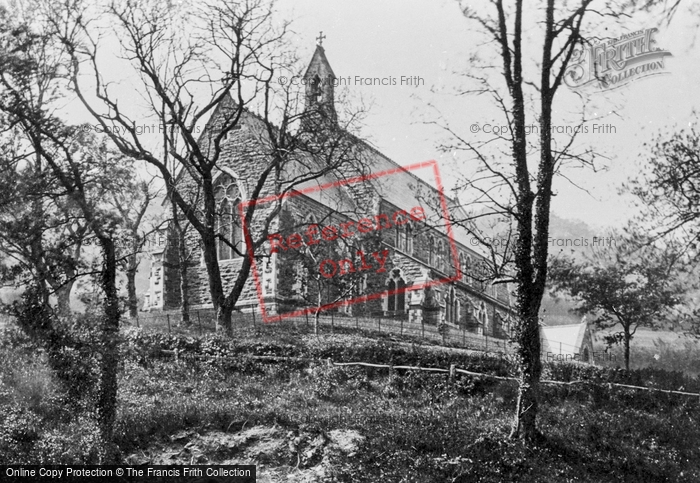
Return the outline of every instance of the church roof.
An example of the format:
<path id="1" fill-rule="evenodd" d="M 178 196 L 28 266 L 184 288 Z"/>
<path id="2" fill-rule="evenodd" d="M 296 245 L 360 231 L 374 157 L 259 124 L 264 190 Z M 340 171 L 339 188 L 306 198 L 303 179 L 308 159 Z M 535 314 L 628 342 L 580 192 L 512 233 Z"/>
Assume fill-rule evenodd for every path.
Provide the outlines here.
<path id="1" fill-rule="evenodd" d="M 444 218 L 442 213 L 429 207 L 422 198 L 430 194 L 434 195 L 438 193 L 437 187 L 389 158 L 368 142 L 352 134 L 346 133 L 370 159 L 373 173 L 398 170 L 392 174 L 375 180 L 378 194 L 385 201 L 400 208 L 423 206 L 430 219 L 434 221 L 439 232 L 446 233 Z M 358 208 L 344 190 L 332 189 L 323 193 L 319 192 L 309 193 L 310 197 L 320 202 L 346 210 Z M 484 249 L 469 242 L 473 236 L 461 225 L 451 224 L 453 239 L 464 247 L 470 254 L 485 257 L 489 256 Z M 322 46 L 318 44 L 304 76 L 314 71 L 325 70 L 326 74 L 335 77 Z M 223 109 L 236 109 L 236 103 L 230 95 L 226 96 L 215 108 L 200 135 L 200 143 L 215 122 Z M 298 186 L 299 190 L 317 185 L 324 185 L 338 181 L 337 176 L 332 173 L 328 173 L 314 180 L 309 181 Z M 462 210 L 460 204 L 442 192 L 449 210 Z M 263 123 L 263 118 L 245 106 L 242 116 L 249 116 Z"/>
<path id="2" fill-rule="evenodd" d="M 308 77 L 309 73 L 316 69 L 317 66 L 322 65 L 324 66 L 330 76 L 335 80 L 336 77 L 325 54 L 325 51 L 321 45 L 317 45 L 316 49 L 308 66 L 305 72 L 304 77 Z"/>

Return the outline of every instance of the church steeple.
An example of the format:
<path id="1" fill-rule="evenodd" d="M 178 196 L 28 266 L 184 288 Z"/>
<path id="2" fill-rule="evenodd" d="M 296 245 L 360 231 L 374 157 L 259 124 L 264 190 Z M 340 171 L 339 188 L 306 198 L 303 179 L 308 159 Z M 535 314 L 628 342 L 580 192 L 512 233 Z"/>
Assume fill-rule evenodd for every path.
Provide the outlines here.
<path id="1" fill-rule="evenodd" d="M 317 45 L 315 51 L 304 76 L 304 80 L 306 88 L 305 96 L 306 100 L 305 107 L 307 112 L 312 113 L 319 113 L 322 117 L 335 121 L 336 117 L 334 105 L 334 85 L 336 81 L 336 77 L 326 57 L 322 42 L 325 37 L 322 31 L 317 39 Z"/>

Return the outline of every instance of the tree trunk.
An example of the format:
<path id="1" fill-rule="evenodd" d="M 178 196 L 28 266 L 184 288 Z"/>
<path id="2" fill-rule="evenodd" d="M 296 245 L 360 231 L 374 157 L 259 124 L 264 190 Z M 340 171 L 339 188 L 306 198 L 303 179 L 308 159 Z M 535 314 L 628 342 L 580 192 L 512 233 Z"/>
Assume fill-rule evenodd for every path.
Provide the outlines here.
<path id="1" fill-rule="evenodd" d="M 102 458 L 101 464 L 112 464 L 117 462 L 118 456 L 118 450 L 114 442 L 114 425 L 116 417 L 117 397 L 117 382 L 119 357 L 118 336 L 120 315 L 116 282 L 117 267 L 115 249 L 113 240 L 103 235 L 100 239 L 104 258 L 101 279 L 101 283 L 104 294 L 104 311 L 102 325 L 101 343 L 100 376 L 97 409 L 98 422 L 102 439 L 106 446 L 106 451 Z"/>
<path id="2" fill-rule="evenodd" d="M 207 270 L 210 294 L 216 315 L 217 313 L 216 328 L 217 333 L 225 333 L 229 334 L 231 331 L 231 316 L 232 308 L 236 304 L 230 305 L 228 309 L 224 309 L 225 301 L 220 271 L 218 263 L 217 248 L 216 239 L 212 231 L 208 236 L 202 236 L 202 247 L 205 265 Z"/>
<path id="3" fill-rule="evenodd" d="M 225 299 L 225 305 L 230 307 L 230 311 L 232 311 L 240 297 L 241 294 L 249 277 L 252 262 L 249 255 L 244 255 L 241 266 L 233 286 Z M 229 334 L 232 333 L 231 320 L 230 315 L 227 322 L 217 320 L 217 323 L 222 327 L 222 331 Z"/>
<path id="4" fill-rule="evenodd" d="M 320 281 L 318 277 L 316 278 L 317 294 L 317 305 L 316 310 L 314 316 L 314 335 L 318 337 L 319 333 L 319 329 L 320 309 L 322 305 L 322 286 Z"/>
<path id="5" fill-rule="evenodd" d="M 70 280 L 56 290 L 57 304 L 57 308 L 59 316 L 69 316 L 72 312 L 70 303 L 70 299 L 72 288 L 74 284 L 74 280 Z"/>
<path id="6" fill-rule="evenodd" d="M 531 316 L 525 323 L 518 338 L 518 344 L 517 355 L 520 360 L 519 386 L 514 425 L 510 436 L 531 442 L 540 440 L 542 436 L 537 428 L 536 419 L 538 409 L 539 391 L 539 384 L 541 372 L 539 325 L 537 316 Z"/>
<path id="7" fill-rule="evenodd" d="M 217 333 L 221 333 L 228 336 L 232 336 L 232 317 L 233 307 L 226 304 L 222 304 L 216 311 L 217 319 Z"/>
<path id="8" fill-rule="evenodd" d="M 185 326 L 190 326 L 189 301 L 188 263 L 188 261 L 185 232 L 176 220 L 176 227 L 178 238 L 178 262 L 180 281 L 181 311 L 181 324 Z"/>
<path id="9" fill-rule="evenodd" d="M 126 270 L 127 282 L 128 303 L 129 313 L 129 317 L 132 319 L 136 319 L 138 316 L 138 301 L 136 291 L 136 286 L 135 281 L 137 269 L 131 266 Z"/>
<path id="10" fill-rule="evenodd" d="M 177 205 L 171 197 L 171 205 L 173 225 L 177 239 L 177 245 L 178 269 L 180 280 L 180 296 L 181 324 L 185 326 L 190 326 L 189 302 L 188 261 L 189 261 L 186 242 L 186 230 L 182 225 L 178 216 Z"/>
<path id="11" fill-rule="evenodd" d="M 624 329 L 624 353 L 625 367 L 626 371 L 630 371 L 630 344 L 631 336 L 628 329 Z"/>

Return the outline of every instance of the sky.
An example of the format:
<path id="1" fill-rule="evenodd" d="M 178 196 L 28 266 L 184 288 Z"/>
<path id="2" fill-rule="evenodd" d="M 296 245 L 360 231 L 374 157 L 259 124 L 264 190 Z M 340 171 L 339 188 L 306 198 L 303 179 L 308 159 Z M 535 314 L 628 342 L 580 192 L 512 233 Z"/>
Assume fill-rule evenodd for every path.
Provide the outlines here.
<path id="1" fill-rule="evenodd" d="M 473 173 L 474 161 L 470 156 L 440 152 L 439 144 L 447 138 L 445 131 L 431 124 L 443 119 L 459 134 L 470 140 L 486 140 L 484 132 L 470 133 L 471 125 L 503 124 L 491 100 L 485 96 L 455 96 L 455 90 L 469 85 L 460 74 L 469 70 L 472 55 L 478 55 L 486 62 L 500 61 L 473 21 L 464 18 L 455 0 L 356 0 L 352 1 L 280 0 L 277 5 L 281 17 L 292 19 L 293 41 L 302 59 L 311 58 L 320 30 L 324 33 L 323 47 L 337 77 L 351 76 L 352 80 L 346 90 L 371 106 L 366 118 L 363 133 L 378 149 L 398 163 L 404 165 L 430 159 L 437 159 L 446 184 Z M 558 216 L 581 220 L 596 228 L 618 227 L 637 212 L 630 197 L 618 194 L 620 185 L 629 177 L 639 172 L 641 161 L 649 157 L 649 146 L 659 134 L 688 127 L 694 121 L 693 110 L 700 107 L 700 91 L 696 88 L 700 73 L 696 28 L 700 15 L 687 11 L 688 1 L 668 24 L 649 14 L 639 13 L 623 20 L 600 19 L 595 26 L 613 37 L 648 28 L 657 28 L 656 46 L 673 54 L 664 58 L 666 74 L 639 79 L 613 91 L 601 91 L 592 86 L 584 91 L 585 101 L 564 85 L 555 99 L 554 124 L 570 124 L 571 115 L 584 111 L 588 133 L 580 136 L 580 148 L 596 150 L 596 170 L 572 167 L 564 171 L 567 179 L 556 179 L 552 209 Z M 397 85 L 358 85 L 354 77 L 394 78 Z M 423 80 L 419 86 L 400 85 L 401 76 L 418 76 Z M 535 42 L 525 43 L 532 55 L 538 55 Z"/>
<path id="2" fill-rule="evenodd" d="M 469 153 L 439 148 L 455 141 L 440 125 L 448 124 L 457 135 L 470 142 L 485 142 L 494 136 L 483 131 L 506 124 L 493 99 L 486 95 L 456 95 L 475 86 L 465 75 L 498 74 L 500 58 L 474 22 L 464 17 L 456 0 L 276 0 L 276 19 L 291 21 L 290 45 L 304 63 L 311 59 L 319 34 L 322 30 L 324 51 L 337 77 L 347 81 L 335 91 L 345 93 L 353 106 L 368 106 L 360 135 L 401 166 L 436 159 L 447 190 L 465 179 L 472 179 L 478 164 Z M 672 54 L 664 58 L 664 74 L 635 80 L 616 90 L 603 91 L 593 86 L 575 91 L 563 85 L 555 97 L 553 125 L 570 128 L 584 114 L 586 131 L 577 137 L 576 151 L 594 150 L 596 170 L 573 165 L 562 170 L 563 177 L 555 179 L 552 211 L 560 217 L 582 221 L 599 230 L 620 226 L 638 212 L 631 197 L 619 194 L 620 186 L 631 176 L 638 174 L 658 135 L 686 128 L 694 121 L 693 109 L 700 108 L 700 93 L 695 84 L 700 75 L 697 32 L 700 14 L 688 0 L 668 24 L 652 14 L 642 12 L 620 19 L 592 17 L 585 35 L 601 35 L 609 38 L 654 27 L 656 46 Z M 130 103 L 144 102 L 132 86 L 138 77 L 123 62 L 111 59 L 103 64 L 107 78 L 122 78 L 120 97 Z M 538 19 L 542 12 L 536 9 L 526 9 L 525 46 L 528 62 L 541 57 Z M 76 99 L 64 106 L 74 120 L 90 121 Z M 508 143 L 501 141 L 497 158 L 508 161 Z M 471 192 L 447 192 L 468 203 Z M 105 39 L 116 56 L 119 47 L 114 39 Z M 363 79 L 382 79 L 387 85 L 369 85 Z M 471 2 L 476 8 L 486 8 L 488 1 Z M 138 118 L 142 124 L 151 124 L 154 119 Z M 525 73 L 537 81 L 533 68 Z M 493 70 L 483 70 L 484 65 L 496 66 Z M 568 138 L 562 135 L 556 139 L 562 143 Z M 530 115 L 528 125 L 537 121 Z"/>

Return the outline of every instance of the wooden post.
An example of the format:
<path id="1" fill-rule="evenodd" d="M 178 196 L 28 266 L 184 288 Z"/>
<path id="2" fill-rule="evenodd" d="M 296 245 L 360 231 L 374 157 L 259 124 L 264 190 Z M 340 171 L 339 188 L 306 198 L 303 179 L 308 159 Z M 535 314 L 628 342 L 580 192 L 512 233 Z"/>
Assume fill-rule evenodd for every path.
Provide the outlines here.
<path id="1" fill-rule="evenodd" d="M 400 334 L 403 335 L 403 323 L 404 321 L 402 317 L 401 320 L 401 325 Z"/>
<path id="2" fill-rule="evenodd" d="M 335 313 L 331 312 L 331 332 L 334 333 L 334 314 Z"/>
<path id="3" fill-rule="evenodd" d="M 253 326 L 255 326 L 256 320 L 255 314 L 255 310 L 253 308 L 252 312 L 253 320 Z"/>
<path id="4" fill-rule="evenodd" d="M 202 327 L 200 315 L 200 311 L 198 309 L 197 314 L 197 315 L 199 330 L 199 334 L 202 335 Z"/>
<path id="5" fill-rule="evenodd" d="M 421 320 L 422 330 L 422 337 L 424 340 L 425 336 L 425 325 L 423 320 Z"/>
<path id="6" fill-rule="evenodd" d="M 359 318 L 356 314 L 355 320 L 356 322 L 356 329 L 359 329 Z"/>
<path id="7" fill-rule="evenodd" d="M 463 347 L 466 347 L 466 328 L 463 324 L 462 328 L 463 336 Z"/>
<path id="8" fill-rule="evenodd" d="M 455 378 L 455 364 L 451 364 L 449 370 L 449 384 L 453 385 Z"/>
<path id="9" fill-rule="evenodd" d="M 136 321 L 137 328 L 139 328 L 139 318 L 137 314 Z"/>
<path id="10" fill-rule="evenodd" d="M 171 331 L 170 318 L 169 314 L 166 314 L 168 329 L 168 330 L 169 335 Z"/>
<path id="11" fill-rule="evenodd" d="M 378 329 L 381 334 L 381 317 L 378 317 L 377 322 L 378 320 Z"/>

